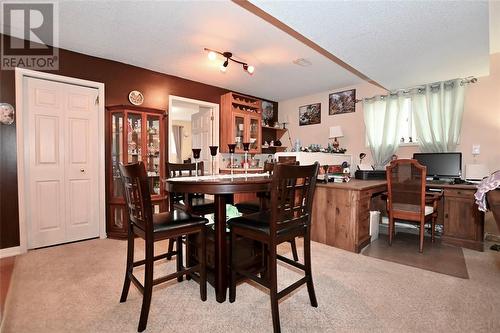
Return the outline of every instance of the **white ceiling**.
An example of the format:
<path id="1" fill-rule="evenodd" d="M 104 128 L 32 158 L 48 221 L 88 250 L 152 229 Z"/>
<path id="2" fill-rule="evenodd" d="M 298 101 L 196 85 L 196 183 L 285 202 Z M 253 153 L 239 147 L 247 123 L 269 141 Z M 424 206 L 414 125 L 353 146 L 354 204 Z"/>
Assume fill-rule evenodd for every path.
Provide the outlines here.
<path id="1" fill-rule="evenodd" d="M 231 2 L 169 2 L 125 2 L 113 1 L 91 2 L 87 1 L 77 2 L 61 1 L 59 6 L 60 16 L 60 47 L 79 52 L 122 62 L 273 100 L 279 100 L 333 88 L 338 88 L 358 83 L 360 79 L 276 28 Z M 243 60 L 253 64 L 256 69 L 252 77 L 235 64 L 230 64 L 226 74 L 219 73 L 219 64 L 208 60 L 204 47 L 231 52 Z M 313 65 L 305 68 L 293 64 L 292 60 L 300 57 L 309 59 Z"/>
<path id="2" fill-rule="evenodd" d="M 113 60 L 277 101 L 361 83 L 361 79 L 272 25 L 230 1 L 160 1 L 77 1 L 61 0 L 59 6 L 59 47 Z M 470 75 L 480 76 L 488 74 L 488 3 L 483 1 L 466 2 L 431 1 L 338 1 L 270 2 L 252 1 L 267 12 L 307 37 L 372 79 L 391 89 Z M 208 61 L 204 47 L 230 52 L 256 67 L 255 74 L 251 77 L 235 64 L 231 64 L 226 74 L 219 73 L 219 63 Z M 301 67 L 291 62 L 298 58 L 305 58 L 313 64 L 308 67 Z"/>
<path id="3" fill-rule="evenodd" d="M 332 1 L 328 2 L 266 1 L 251 0 L 255 5 L 310 39 L 358 70 L 389 89 L 405 88 L 414 85 L 472 75 L 483 76 L 489 74 L 488 1 Z"/>

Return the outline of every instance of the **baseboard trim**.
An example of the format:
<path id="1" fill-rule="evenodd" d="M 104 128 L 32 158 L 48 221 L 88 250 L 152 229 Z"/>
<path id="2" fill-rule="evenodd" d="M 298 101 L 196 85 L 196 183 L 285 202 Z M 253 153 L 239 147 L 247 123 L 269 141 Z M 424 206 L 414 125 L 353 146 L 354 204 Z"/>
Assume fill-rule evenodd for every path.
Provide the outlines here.
<path id="1" fill-rule="evenodd" d="M 19 255 L 22 253 L 20 245 L 15 247 L 12 247 L 8 248 L 0 249 L 0 258 L 4 258 L 14 256 Z"/>

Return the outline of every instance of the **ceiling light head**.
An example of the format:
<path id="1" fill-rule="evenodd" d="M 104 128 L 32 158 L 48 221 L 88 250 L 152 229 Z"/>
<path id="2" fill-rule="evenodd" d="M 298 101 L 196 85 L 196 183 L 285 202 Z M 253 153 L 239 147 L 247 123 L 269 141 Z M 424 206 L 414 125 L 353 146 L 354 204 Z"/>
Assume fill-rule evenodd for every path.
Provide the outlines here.
<path id="1" fill-rule="evenodd" d="M 222 65 L 225 69 L 228 65 L 229 61 L 229 60 L 227 57 L 225 61 Z"/>
<path id="2" fill-rule="evenodd" d="M 248 74 L 252 75 L 254 71 L 254 67 L 245 63 L 243 63 L 243 68 Z"/>
<path id="3" fill-rule="evenodd" d="M 219 69 L 221 73 L 226 73 L 227 69 L 227 67 L 222 64 Z"/>
<path id="4" fill-rule="evenodd" d="M 217 56 L 216 52 L 212 51 L 209 51 L 208 54 L 208 59 L 212 61 L 216 59 L 217 57 Z"/>

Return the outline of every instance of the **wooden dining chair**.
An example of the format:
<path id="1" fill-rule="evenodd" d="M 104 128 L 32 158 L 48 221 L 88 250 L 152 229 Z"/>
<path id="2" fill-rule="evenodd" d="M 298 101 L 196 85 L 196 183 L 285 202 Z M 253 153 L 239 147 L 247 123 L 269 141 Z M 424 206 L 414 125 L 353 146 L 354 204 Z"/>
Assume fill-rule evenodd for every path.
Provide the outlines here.
<path id="1" fill-rule="evenodd" d="M 204 194 L 189 193 L 191 194 L 183 193 L 168 193 L 172 196 L 171 200 L 174 209 L 179 209 L 187 212 L 191 214 L 202 216 L 207 214 L 211 214 L 215 212 L 215 204 L 213 200 L 206 198 Z M 183 177 L 196 176 L 196 163 L 167 163 L 167 172 L 169 178 Z M 175 254 L 174 247 L 175 239 L 171 239 L 169 242 L 167 259 L 170 260 L 173 254 Z M 204 176 L 204 164 L 203 161 L 198 162 L 198 176 Z"/>
<path id="2" fill-rule="evenodd" d="M 166 281 L 196 272 L 200 275 L 200 296 L 203 302 L 207 296 L 206 273 L 206 227 L 207 219 L 178 210 L 156 214 L 153 214 L 148 178 L 143 162 L 125 165 L 120 164 L 119 169 L 124 188 L 124 192 L 129 216 L 128 223 L 127 260 L 125 278 L 120 302 L 126 302 L 131 281 L 143 295 L 142 305 L 138 329 L 140 333 L 146 328 L 151 300 L 153 286 Z M 189 234 L 199 234 L 201 239 L 200 260 L 199 265 L 183 268 L 181 242 L 177 241 L 177 271 L 166 276 L 153 279 L 153 271 L 154 261 L 165 258 L 167 254 L 154 256 L 154 242 L 174 238 L 178 239 Z M 134 239 L 137 235 L 145 240 L 145 259 L 134 262 Z M 144 285 L 133 274 L 133 268 L 145 264 Z"/>
<path id="3" fill-rule="evenodd" d="M 229 220 L 231 252 L 230 263 L 231 272 L 229 298 L 230 302 L 234 302 L 236 298 L 236 279 L 238 275 L 247 277 L 269 289 L 270 293 L 273 327 L 274 332 L 280 332 L 278 301 L 302 285 L 306 283 L 311 305 L 317 308 L 317 302 L 315 294 L 311 269 L 311 218 L 312 204 L 319 166 L 317 162 L 313 165 L 303 166 L 276 164 L 274 168 L 271 189 L 271 203 L 270 210 L 266 212 L 260 212 L 243 216 Z M 258 276 L 240 267 L 232 255 L 236 250 L 236 237 L 248 238 L 263 243 L 266 250 L 264 255 L 267 266 L 267 271 L 265 275 Z M 277 259 L 304 271 L 304 277 L 282 290 L 278 292 L 277 281 Z M 304 264 L 292 260 L 277 254 L 277 248 L 279 244 L 292 240 L 300 236 L 304 237 Z"/>
<path id="4" fill-rule="evenodd" d="M 487 200 L 489 208 L 492 212 L 494 218 L 496 222 L 499 231 L 500 229 L 500 188 L 496 190 L 492 190 L 487 193 Z"/>
<path id="5" fill-rule="evenodd" d="M 203 215 L 215 213 L 215 205 L 213 200 L 206 198 L 204 194 L 199 194 L 193 193 L 189 194 L 177 193 L 172 193 L 173 197 L 174 207 L 197 215 Z M 167 163 L 167 170 L 169 179 L 170 178 L 192 176 L 196 176 L 196 167 L 195 163 Z M 198 162 L 198 176 L 204 176 L 204 164 L 203 161 Z"/>
<path id="6" fill-rule="evenodd" d="M 250 200 L 241 202 L 235 204 L 239 212 L 243 214 L 251 214 L 259 212 L 262 209 L 266 210 L 269 209 L 270 199 L 270 193 L 257 193 L 258 198 L 254 200 Z M 296 240 L 294 239 L 289 241 L 291 245 L 292 255 L 295 261 L 299 261 L 298 253 L 296 245 Z M 264 162 L 264 171 L 272 175 L 275 163 L 269 162 Z M 282 164 L 297 165 L 300 163 L 293 158 L 293 160 L 285 160 L 278 162 Z"/>
<path id="7" fill-rule="evenodd" d="M 500 188 L 497 188 L 499 189 L 489 191 L 487 194 L 487 201 L 489 208 L 492 212 L 494 218 L 496 222 L 499 231 L 500 229 Z M 490 249 L 498 251 L 500 251 L 500 244 L 495 244 L 490 247 Z"/>
<path id="8" fill-rule="evenodd" d="M 389 217 L 389 245 L 392 245 L 395 229 L 395 220 L 402 220 L 414 223 L 418 223 L 420 228 L 419 235 L 419 252 L 422 253 L 424 241 L 425 223 L 431 222 L 431 241 L 435 242 L 435 225 L 438 213 L 437 209 L 439 199 L 441 195 L 437 193 L 426 193 L 426 167 L 420 164 L 417 160 L 411 159 L 399 159 L 391 161 L 390 165 L 386 169 L 386 175 L 388 187 L 387 204 L 387 210 Z"/>

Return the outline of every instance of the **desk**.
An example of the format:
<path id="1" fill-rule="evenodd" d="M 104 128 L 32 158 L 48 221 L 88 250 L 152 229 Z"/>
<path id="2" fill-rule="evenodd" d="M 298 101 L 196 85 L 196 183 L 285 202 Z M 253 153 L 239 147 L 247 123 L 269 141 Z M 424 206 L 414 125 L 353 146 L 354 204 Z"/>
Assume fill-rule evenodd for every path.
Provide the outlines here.
<path id="1" fill-rule="evenodd" d="M 429 188 L 443 189 L 443 234 L 441 238 L 443 244 L 448 244 L 475 250 L 483 251 L 484 225 L 484 213 L 480 211 L 475 203 L 474 194 L 476 191 L 476 185 L 471 185 L 459 184 L 455 185 L 439 184 L 429 184 Z"/>
<path id="2" fill-rule="evenodd" d="M 387 184 L 385 180 L 364 180 L 352 179 L 347 183 L 317 183 L 313 204 L 311 234 L 312 240 L 353 252 L 359 253 L 361 249 L 370 243 L 369 227 L 370 211 L 370 203 L 372 197 L 387 190 Z"/>
<path id="3" fill-rule="evenodd" d="M 172 193 L 197 193 L 210 194 L 214 195 L 216 209 L 215 214 L 215 284 L 216 300 L 221 303 L 225 301 L 228 284 L 227 269 L 227 260 L 226 255 L 227 251 L 226 236 L 226 204 L 234 193 L 240 193 L 270 192 L 271 179 L 267 174 L 251 175 L 249 174 L 247 179 L 242 175 L 235 176 L 232 179 L 229 175 L 221 176 L 215 178 L 211 176 L 189 177 L 180 177 L 167 179 L 167 190 Z"/>
<path id="4" fill-rule="evenodd" d="M 370 242 L 369 229 L 370 208 L 371 198 L 387 190 L 387 184 L 385 180 L 362 180 L 352 179 L 347 183 L 339 183 L 317 184 L 313 206 L 311 236 L 312 240 L 357 253 Z M 443 189 L 443 228 L 442 243 L 483 251 L 484 214 L 478 210 L 473 197 L 476 190 L 475 185 L 455 185 L 433 184 L 428 187 Z"/>

